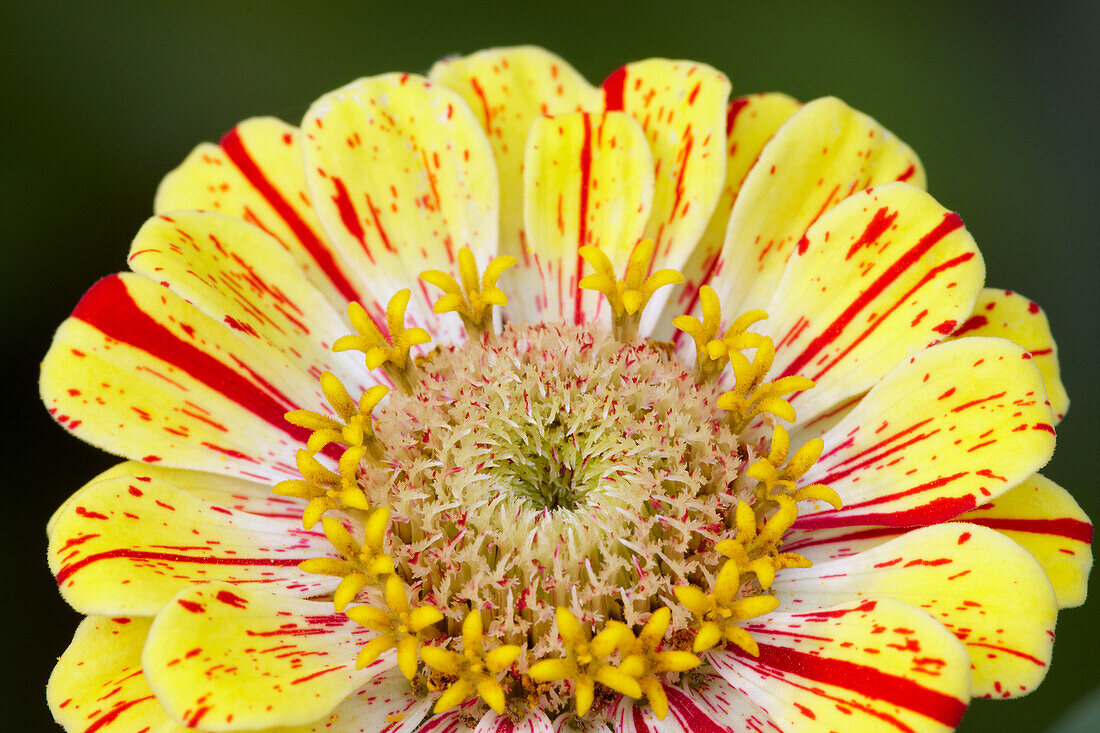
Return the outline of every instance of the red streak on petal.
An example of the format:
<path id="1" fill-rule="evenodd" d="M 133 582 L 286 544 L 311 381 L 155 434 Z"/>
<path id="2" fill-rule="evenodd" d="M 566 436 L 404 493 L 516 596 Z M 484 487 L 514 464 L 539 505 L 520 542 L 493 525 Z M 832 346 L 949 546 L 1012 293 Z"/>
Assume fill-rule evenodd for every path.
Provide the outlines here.
<path id="1" fill-rule="evenodd" d="M 845 257 L 847 261 L 864 247 L 872 245 L 893 225 L 899 215 L 898 211 L 890 212 L 889 208 L 884 206 L 877 210 L 863 232 L 851 246 Z"/>
<path id="2" fill-rule="evenodd" d="M 624 97 L 624 92 L 627 75 L 627 67 L 624 65 L 611 73 L 604 81 L 601 86 L 604 92 L 605 102 L 605 109 L 608 111 L 623 111 L 625 106 Z"/>
<path id="3" fill-rule="evenodd" d="M 194 556 L 172 553 L 127 549 L 117 549 L 89 555 L 72 564 L 62 567 L 55 577 L 59 586 L 76 572 L 97 561 L 120 558 L 137 561 L 155 561 L 186 564 L 219 565 L 247 567 L 296 567 L 303 559 L 278 557 L 264 558 Z"/>
<path id="4" fill-rule="evenodd" d="M 337 290 L 349 301 L 359 301 L 361 297 L 340 269 L 330 251 L 265 175 L 245 148 L 236 127 L 222 138 L 219 144 L 230 160 L 284 221 Z"/>
<path id="5" fill-rule="evenodd" d="M 86 733 L 94 733 L 113 722 L 124 712 L 128 709 L 132 707 L 148 700 L 155 699 L 155 695 L 149 695 L 144 697 L 126 702 L 113 708 L 105 715 L 99 718 L 83 731 Z"/>
<path id="6" fill-rule="evenodd" d="M 1078 541 L 1087 544 L 1091 544 L 1094 532 L 1093 527 L 1090 523 L 1070 518 L 1048 519 L 1021 519 L 990 517 L 985 518 L 978 517 L 965 519 L 970 523 L 1001 531 L 1011 531 L 1059 536 Z"/>
<path id="7" fill-rule="evenodd" d="M 824 349 L 838 338 L 862 310 L 930 250 L 936 244 L 948 235 L 963 226 L 962 218 L 954 213 L 947 213 L 938 225 L 929 232 L 884 272 L 816 338 L 793 360 L 780 376 L 790 376 L 795 375 Z M 972 253 L 968 253 L 967 259 L 972 258 Z"/>
<path id="8" fill-rule="evenodd" d="M 838 659 L 822 657 L 784 647 L 760 644 L 757 661 L 764 666 L 806 679 L 847 689 L 875 700 L 887 702 L 906 710 L 910 710 L 950 727 L 957 725 L 966 709 L 966 703 L 950 695 L 921 686 L 913 680 L 885 673 L 872 667 Z M 880 718 L 904 731 L 912 730 L 899 720 L 871 708 L 861 708 L 866 712 Z M 729 647 L 733 653 L 752 661 L 751 656 L 736 647 Z"/>
<path id="9" fill-rule="evenodd" d="M 99 280 L 84 296 L 73 311 L 73 317 L 82 320 L 111 338 L 144 351 L 154 357 L 177 367 L 197 380 L 281 431 L 304 443 L 309 436 L 309 431 L 287 423 L 283 417 L 288 408 L 221 362 L 189 343 L 182 340 L 142 310 L 133 299 L 119 275 L 113 275 Z M 161 459 L 155 456 L 149 456 L 142 460 L 150 462 Z"/>

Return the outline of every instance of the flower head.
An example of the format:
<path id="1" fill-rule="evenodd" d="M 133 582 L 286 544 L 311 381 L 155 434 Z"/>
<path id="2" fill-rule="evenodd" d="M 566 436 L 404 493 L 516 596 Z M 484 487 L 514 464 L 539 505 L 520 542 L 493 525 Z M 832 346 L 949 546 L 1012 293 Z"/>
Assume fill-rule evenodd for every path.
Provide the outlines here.
<path id="1" fill-rule="evenodd" d="M 596 88 L 547 51 L 522 46 L 442 61 L 426 78 L 401 73 L 361 79 L 318 99 L 298 128 L 264 117 L 241 122 L 216 145 L 203 144 L 164 180 L 124 272 L 96 283 L 59 330 L 42 368 L 42 395 L 57 420 L 83 439 L 129 459 L 79 490 L 49 521 L 49 561 L 65 599 L 87 616 L 55 670 L 48 692 L 54 715 L 67 730 L 342 731 L 584 731 L 798 729 L 939 730 L 956 726 L 971 697 L 1017 697 L 1039 684 L 1049 663 L 1057 608 L 1083 603 L 1093 527 L 1066 491 L 1036 473 L 1053 454 L 1055 426 L 1067 407 L 1051 336 L 1039 307 L 1012 292 L 983 289 L 983 260 L 961 220 L 929 196 L 916 154 L 876 122 L 830 97 L 802 104 L 776 93 L 730 99 L 727 79 L 705 65 L 656 59 L 625 65 Z"/>

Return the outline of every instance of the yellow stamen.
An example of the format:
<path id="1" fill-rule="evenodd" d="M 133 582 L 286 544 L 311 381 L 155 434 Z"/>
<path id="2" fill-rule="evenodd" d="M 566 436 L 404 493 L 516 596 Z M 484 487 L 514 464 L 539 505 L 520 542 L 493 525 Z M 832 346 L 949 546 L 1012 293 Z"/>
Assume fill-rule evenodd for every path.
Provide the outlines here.
<path id="1" fill-rule="evenodd" d="M 348 310 L 349 317 L 357 333 L 341 337 L 333 344 L 332 351 L 358 350 L 365 354 L 366 366 L 370 371 L 381 366 L 391 381 L 407 392 L 411 392 L 415 379 L 414 365 L 410 355 L 411 347 L 432 341 L 430 335 L 422 328 L 405 329 L 405 314 L 411 295 L 411 290 L 404 289 L 397 292 L 389 301 L 386 311 L 386 318 L 389 337 L 382 334 L 361 305 L 355 302 L 349 303 Z"/>
<path id="2" fill-rule="evenodd" d="M 367 520 L 364 532 L 364 542 L 361 546 L 339 521 L 327 516 L 322 518 L 324 531 L 331 544 L 342 555 L 344 559 L 324 558 L 309 559 L 299 564 L 299 568 L 306 572 L 343 577 L 334 594 L 334 609 L 341 612 L 358 594 L 365 586 L 378 584 L 384 577 L 394 573 L 394 565 L 391 558 L 382 551 L 389 515 L 388 508 L 380 507 L 371 512 Z"/>
<path id="3" fill-rule="evenodd" d="M 758 656 L 759 650 L 755 641 L 738 623 L 744 620 L 769 613 L 779 605 L 779 599 L 768 595 L 760 595 L 737 598 L 741 582 L 737 561 L 727 560 L 716 578 L 713 592 L 709 595 L 694 585 L 676 587 L 674 591 L 679 601 L 692 612 L 699 623 L 693 649 L 696 654 L 712 647 L 724 640 L 736 645 L 753 656 Z"/>
<path id="4" fill-rule="evenodd" d="M 273 487 L 273 492 L 279 495 L 296 497 L 308 500 L 308 504 L 303 513 L 303 526 L 310 530 L 328 510 L 345 509 L 367 511 L 371 508 L 358 482 L 359 465 L 366 453 L 364 445 L 346 449 L 339 462 L 339 473 L 334 473 L 320 464 L 307 449 L 299 449 L 296 456 L 297 466 L 304 479 L 292 479 L 283 481 Z"/>
<path id="5" fill-rule="evenodd" d="M 517 258 L 510 256 L 495 257 L 487 266 L 479 281 L 476 262 L 473 253 L 467 248 L 461 248 L 457 254 L 461 284 L 449 274 L 440 270 L 426 270 L 419 277 L 426 282 L 444 291 L 444 295 L 435 302 L 433 311 L 438 314 L 454 311 L 459 314 L 470 336 L 478 337 L 483 333 L 493 334 L 492 306 L 505 306 L 508 301 L 506 293 L 495 284 L 504 271 L 516 264 Z"/>
<path id="6" fill-rule="evenodd" d="M 391 648 L 397 649 L 398 666 L 406 678 L 411 680 L 416 674 L 418 666 L 417 652 L 428 636 L 425 632 L 444 618 L 443 612 L 434 607 L 426 605 L 413 608 L 409 604 L 404 583 L 395 575 L 390 574 L 387 578 L 384 594 L 388 611 L 368 606 L 358 606 L 348 609 L 345 613 L 352 620 L 369 629 L 379 632 L 379 636 L 372 639 L 364 645 L 357 660 L 357 668 L 361 669 L 374 662 L 381 653 Z"/>
<path id="7" fill-rule="evenodd" d="M 619 668 L 637 681 L 659 720 L 663 720 L 668 710 L 668 703 L 660 677 L 663 673 L 688 671 L 702 663 L 696 655 L 685 651 L 671 650 L 660 650 L 671 620 L 671 610 L 663 606 L 652 614 L 637 636 L 627 629 L 629 636 L 618 649 L 623 660 Z"/>
<path id="8" fill-rule="evenodd" d="M 705 285 L 700 288 L 700 300 L 703 316 L 702 322 L 690 315 L 682 315 L 673 319 L 673 325 L 691 336 L 696 346 L 696 382 L 700 384 L 718 379 L 730 360 L 730 353 L 757 348 L 765 337 L 758 334 L 747 332 L 747 328 L 756 322 L 768 317 L 763 310 L 754 310 L 743 314 L 732 322 L 722 337 L 718 337 L 721 321 L 720 303 L 717 295 L 711 287 Z"/>
<path id="9" fill-rule="evenodd" d="M 514 645 L 503 645 L 486 652 L 484 648 L 484 636 L 480 613 L 475 610 L 467 613 L 462 626 L 462 637 L 463 649 L 461 653 L 437 647 L 428 646 L 421 649 L 421 658 L 432 669 L 457 678 L 441 695 L 434 708 L 435 712 L 443 712 L 460 704 L 476 694 L 482 698 L 497 714 L 503 713 L 505 705 L 505 694 L 498 680 L 500 673 L 507 669 L 522 653 L 521 647 Z"/>
<path id="10" fill-rule="evenodd" d="M 775 352 L 771 338 L 761 337 L 751 362 L 739 351 L 727 351 L 736 380 L 735 388 L 723 394 L 716 403 L 719 408 L 730 411 L 731 427 L 736 431 L 742 431 L 753 418 L 762 413 L 770 413 L 791 423 L 796 419 L 795 410 L 782 396 L 814 387 L 812 380 L 799 376 L 782 377 L 773 382 L 765 383 L 764 380 L 773 363 Z"/>
<path id="11" fill-rule="evenodd" d="M 643 240 L 634 249 L 629 259 L 623 279 L 619 280 L 607 255 L 597 247 L 585 246 L 579 248 L 578 253 L 596 272 L 581 279 L 579 283 L 580 288 L 598 291 L 605 295 L 612 310 L 613 333 L 622 341 L 630 341 L 635 337 L 642 313 L 655 292 L 662 287 L 683 282 L 683 275 L 671 269 L 660 270 L 646 277 L 655 247 L 653 240 Z"/>
<path id="12" fill-rule="evenodd" d="M 820 438 L 812 440 L 802 447 L 788 460 L 790 442 L 788 433 L 781 425 L 775 425 L 768 456 L 758 461 L 748 468 L 747 475 L 759 482 L 755 492 L 759 501 L 774 500 L 780 492 L 792 497 L 795 502 L 811 499 L 825 501 L 838 510 L 842 504 L 838 495 L 830 488 L 821 484 L 814 484 L 800 489 L 796 487 L 798 479 L 808 472 L 820 456 L 824 445 Z"/>
<path id="13" fill-rule="evenodd" d="M 537 682 L 548 682 L 568 679 L 572 684 L 575 696 L 578 716 L 584 716 L 591 707 L 597 682 L 621 694 L 636 698 L 642 697 L 643 693 L 637 679 L 609 661 L 609 657 L 632 638 L 631 630 L 622 624 L 611 624 L 593 637 L 567 608 L 557 607 L 556 612 L 558 630 L 562 639 L 566 656 L 562 658 L 539 661 L 530 667 L 528 675 Z"/>
<path id="14" fill-rule="evenodd" d="M 297 410 L 286 413 L 285 420 L 313 432 L 307 442 L 307 449 L 314 453 L 320 452 L 332 442 L 348 446 L 367 446 L 369 455 L 378 460 L 382 454 L 382 447 L 374 437 L 373 410 L 390 390 L 384 385 L 375 385 L 362 395 L 358 403 L 352 400 L 344 386 L 337 377 L 329 372 L 322 372 L 319 382 L 323 392 L 339 419 L 308 410 Z"/>

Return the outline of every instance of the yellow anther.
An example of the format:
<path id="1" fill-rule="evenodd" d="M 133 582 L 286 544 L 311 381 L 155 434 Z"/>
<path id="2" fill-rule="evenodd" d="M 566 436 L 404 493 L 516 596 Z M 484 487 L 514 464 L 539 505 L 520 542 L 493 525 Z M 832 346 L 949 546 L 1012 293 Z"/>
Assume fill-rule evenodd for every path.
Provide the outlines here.
<path id="1" fill-rule="evenodd" d="M 443 612 L 434 607 L 426 605 L 413 608 L 409 604 L 405 584 L 395 575 L 391 574 L 387 578 L 384 595 L 388 611 L 368 606 L 356 606 L 348 609 L 345 614 L 357 623 L 380 634 L 364 645 L 357 659 L 357 668 L 361 669 L 372 663 L 385 651 L 392 648 L 397 650 L 398 667 L 407 679 L 414 679 L 418 666 L 417 652 L 428 637 L 429 628 L 444 618 Z"/>
<path id="2" fill-rule="evenodd" d="M 744 620 L 769 613 L 779 605 L 779 600 L 773 596 L 757 595 L 737 598 L 741 583 L 741 576 L 736 560 L 726 560 L 715 581 L 714 591 L 709 595 L 694 585 L 676 587 L 674 591 L 679 601 L 692 612 L 699 624 L 693 648 L 697 654 L 724 641 L 734 644 L 753 656 L 758 656 L 759 648 L 755 641 L 738 623 Z"/>
<path id="3" fill-rule="evenodd" d="M 292 496 L 308 500 L 308 504 L 303 513 L 303 526 L 310 530 L 327 511 L 334 509 L 347 509 L 367 511 L 371 508 L 358 482 L 359 465 L 366 455 L 365 446 L 356 446 L 346 450 L 340 458 L 338 473 L 334 473 L 320 464 L 307 449 L 299 449 L 296 456 L 297 467 L 304 478 L 285 480 L 274 486 L 273 492 L 279 495 Z"/>
<path id="4" fill-rule="evenodd" d="M 320 452 L 329 444 L 336 443 L 348 446 L 367 446 L 371 458 L 381 459 L 382 447 L 374 438 L 372 411 L 390 390 L 384 385 L 375 385 L 362 395 L 358 403 L 352 400 L 345 388 L 336 376 L 328 372 L 322 372 L 319 382 L 323 392 L 339 419 L 308 410 L 297 410 L 286 413 L 285 418 L 288 422 L 313 431 L 307 442 L 307 449 L 314 453 Z"/>
<path id="5" fill-rule="evenodd" d="M 492 306 L 505 306 L 508 301 L 506 293 L 495 284 L 504 271 L 516 264 L 516 258 L 511 256 L 495 257 L 487 266 L 479 281 L 477 266 L 473 253 L 467 248 L 461 248 L 457 254 L 461 284 L 449 274 L 440 270 L 429 270 L 422 272 L 419 278 L 445 292 L 435 303 L 433 309 L 435 313 L 455 312 L 459 314 L 469 334 L 476 337 L 484 333 L 493 334 Z"/>
<path id="6" fill-rule="evenodd" d="M 334 594 L 335 611 L 343 611 L 365 586 L 379 583 L 383 577 L 394 574 L 394 566 L 391 558 L 382 551 L 389 515 L 388 508 L 380 507 L 371 512 L 367 519 L 364 532 L 364 542 L 361 546 L 338 520 L 327 516 L 322 518 L 324 531 L 331 544 L 342 555 L 344 559 L 326 558 L 309 559 L 299 564 L 301 570 L 312 573 L 336 576 L 342 579 Z"/>
<path id="7" fill-rule="evenodd" d="M 596 271 L 580 280 L 579 287 L 600 292 L 605 295 L 611 308 L 614 334 L 621 340 L 629 341 L 636 335 L 642 312 L 655 292 L 662 287 L 683 282 L 683 277 L 679 272 L 669 269 L 660 270 L 647 277 L 655 246 L 653 240 L 643 240 L 634 249 L 629 259 L 623 279 L 619 280 L 607 255 L 597 247 L 585 246 L 579 248 L 578 253 Z"/>
<path id="8" fill-rule="evenodd" d="M 537 682 L 548 682 L 560 680 L 569 680 L 573 686 L 578 716 L 584 716 L 593 704 L 595 687 L 597 682 L 621 694 L 636 698 L 642 697 L 643 691 L 637 679 L 610 662 L 609 658 L 616 650 L 629 643 L 633 636 L 629 628 L 622 624 L 610 624 L 593 637 L 568 609 L 558 606 L 556 613 L 558 631 L 562 639 L 566 656 L 562 658 L 538 661 L 529 668 L 528 675 Z"/>
<path id="9" fill-rule="evenodd" d="M 462 639 L 463 649 L 461 653 L 437 647 L 427 646 L 421 649 L 421 657 L 428 666 L 444 674 L 457 678 L 441 695 L 433 709 L 438 713 L 453 708 L 473 696 L 480 696 L 490 708 L 499 714 L 505 711 L 505 694 L 497 678 L 521 655 L 522 649 L 515 645 L 503 645 L 486 652 L 484 648 L 484 636 L 480 613 L 474 609 L 468 613 L 462 624 Z"/>
<path id="10" fill-rule="evenodd" d="M 839 510 L 842 504 L 841 499 L 832 489 L 821 484 L 815 484 L 799 489 L 796 482 L 811 468 L 821 455 L 824 444 L 821 439 L 813 439 L 803 446 L 788 459 L 790 444 L 788 432 L 781 426 L 775 425 L 768 456 L 758 461 L 748 468 L 746 474 L 759 482 L 755 492 L 759 501 L 773 500 L 780 491 L 792 497 L 794 501 L 813 499 L 827 502 Z M 765 504 L 762 509 L 773 508 Z"/>
<path id="11" fill-rule="evenodd" d="M 386 320 L 389 333 L 388 338 L 381 332 L 360 304 L 352 301 L 348 307 L 349 317 L 357 333 L 341 337 L 333 344 L 332 351 L 358 350 L 365 354 L 366 367 L 370 370 L 381 367 L 393 383 L 410 393 L 414 380 L 414 368 L 410 353 L 412 347 L 430 342 L 431 336 L 422 328 L 405 329 L 405 314 L 411 295 L 411 290 L 404 289 L 397 292 L 389 301 L 386 311 Z"/>
<path id="12" fill-rule="evenodd" d="M 751 362 L 740 351 L 729 351 L 728 355 L 736 380 L 735 388 L 721 395 L 717 403 L 718 408 L 730 411 L 731 427 L 736 431 L 743 430 L 754 417 L 762 413 L 770 413 L 791 423 L 797 418 L 794 409 L 782 396 L 814 387 L 812 380 L 799 376 L 782 377 L 766 384 L 764 380 L 774 361 L 774 345 L 770 338 L 761 337 Z"/>
<path id="13" fill-rule="evenodd" d="M 629 635 L 619 649 L 623 660 L 619 669 L 637 680 L 658 719 L 663 720 L 668 710 L 668 703 L 660 676 L 669 672 L 677 673 L 689 670 L 699 665 L 701 661 L 695 654 L 677 650 L 660 650 L 671 619 L 671 611 L 665 606 L 653 613 L 636 637 L 627 629 Z"/>
<path id="14" fill-rule="evenodd" d="M 718 378 L 730 360 L 730 353 L 759 347 L 765 336 L 746 331 L 753 323 L 767 318 L 767 313 L 761 310 L 750 311 L 735 319 L 720 338 L 721 312 L 718 296 L 711 287 L 705 285 L 700 288 L 700 300 L 703 317 L 702 321 L 690 315 L 682 315 L 673 319 L 673 325 L 691 336 L 696 346 L 696 381 L 701 384 Z"/>

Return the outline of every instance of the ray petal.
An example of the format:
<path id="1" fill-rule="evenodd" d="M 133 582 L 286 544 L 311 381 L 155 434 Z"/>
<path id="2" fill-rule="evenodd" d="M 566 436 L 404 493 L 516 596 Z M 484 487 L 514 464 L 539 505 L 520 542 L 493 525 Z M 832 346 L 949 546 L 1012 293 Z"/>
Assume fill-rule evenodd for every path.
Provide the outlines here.
<path id="1" fill-rule="evenodd" d="M 154 615 L 182 588 L 210 581 L 227 581 L 242 589 L 258 589 L 301 597 L 320 596 L 335 589 L 335 579 L 301 572 L 297 566 L 306 559 L 335 555 L 323 533 L 302 530 L 300 518 L 277 519 L 257 516 L 207 502 L 161 479 L 123 476 L 91 483 L 75 495 L 55 519 L 48 552 L 50 567 L 67 602 L 81 613 L 120 615 Z"/>
<path id="2" fill-rule="evenodd" d="M 997 497 L 1042 467 L 1053 455 L 1055 439 L 1050 410 L 1044 401 L 1042 377 L 1025 350 L 1007 340 L 977 337 L 943 343 L 916 355 L 884 377 L 852 411 L 823 437 L 825 449 L 817 463 L 803 476 L 803 483 L 822 483 L 834 488 L 845 504 L 839 511 L 821 504 L 802 510 L 794 526 L 803 530 L 878 525 L 898 527 L 919 526 L 944 521 Z"/>
<path id="3" fill-rule="evenodd" d="M 387 302 L 395 292 L 416 282 L 420 272 L 437 268 L 458 277 L 457 250 L 469 246 L 482 268 L 497 253 L 498 209 L 497 174 L 490 145 L 469 107 L 455 92 L 411 74 L 390 74 L 359 80 L 323 96 L 311 106 L 302 123 L 304 155 L 311 199 L 327 234 L 345 253 L 358 277 L 381 302 Z M 410 326 L 423 327 L 443 342 L 453 341 L 464 333 L 456 316 L 439 317 L 431 311 L 436 294 L 423 285 L 415 287 L 409 310 Z M 370 313 L 381 324 L 379 312 Z"/>
<path id="4" fill-rule="evenodd" d="M 186 588 L 164 607 L 153 622 L 141 659 L 150 686 L 172 718 L 189 727 L 215 732 L 257 729 L 308 724 L 319 720 L 373 677 L 393 668 L 392 655 L 386 655 L 362 670 L 355 670 L 358 647 L 368 633 L 342 614 L 333 614 L 330 603 L 321 603 L 244 590 L 221 582 Z"/>
<path id="5" fill-rule="evenodd" d="M 535 121 L 528 139 L 524 172 L 525 200 L 525 223 L 530 253 L 539 274 L 541 294 L 535 296 L 535 315 L 540 319 L 578 323 L 591 322 L 606 305 L 599 293 L 577 287 L 587 266 L 576 251 L 583 246 L 597 247 L 609 257 L 616 273 L 622 272 L 633 249 L 643 234 L 650 213 L 654 190 L 653 159 L 642 128 L 627 114 L 612 112 L 603 114 L 574 113 Z"/>
<path id="6" fill-rule="evenodd" d="M 976 697 L 1015 697 L 1029 692 L 1043 680 L 1050 662 L 1057 601 L 1048 578 L 1035 558 L 1012 540 L 995 531 L 963 522 L 953 522 L 915 530 L 863 553 L 804 569 L 788 569 L 778 574 L 773 587 L 801 611 L 810 612 L 853 599 L 893 598 L 926 610 L 963 642 L 973 665 L 972 694 Z M 878 622 L 889 630 L 891 624 Z"/>
<path id="7" fill-rule="evenodd" d="M 713 665 L 734 689 L 749 697 L 772 717 L 772 729 L 821 733 L 837 730 L 882 731 L 950 731 L 958 724 L 969 702 L 969 661 L 962 646 L 954 636 L 922 610 L 893 600 L 880 599 L 854 603 L 850 601 L 814 612 L 773 613 L 760 622 L 747 626 L 760 646 L 759 656 L 753 657 L 734 647 L 707 655 Z"/>

